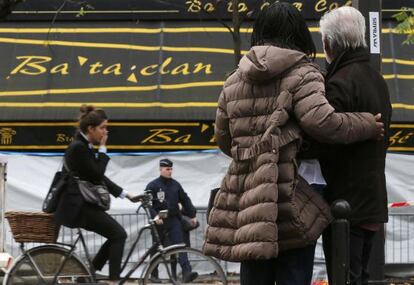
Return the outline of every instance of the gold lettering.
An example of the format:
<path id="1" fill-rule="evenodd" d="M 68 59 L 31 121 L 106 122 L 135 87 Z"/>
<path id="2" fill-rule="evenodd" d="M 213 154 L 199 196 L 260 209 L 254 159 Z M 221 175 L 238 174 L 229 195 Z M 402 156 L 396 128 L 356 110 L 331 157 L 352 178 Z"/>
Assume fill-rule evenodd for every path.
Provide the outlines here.
<path id="1" fill-rule="evenodd" d="M 202 7 L 202 2 L 198 0 L 188 0 L 187 2 L 186 0 L 186 5 L 188 5 L 187 11 L 189 12 L 196 13 L 200 12 Z"/>
<path id="2" fill-rule="evenodd" d="M 238 12 L 244 12 L 248 10 L 248 7 L 246 3 L 242 2 L 240 3 L 239 3 L 237 8 Z M 229 1 L 227 4 L 227 11 L 229 12 L 233 12 L 234 6 L 233 1 Z"/>
<path id="3" fill-rule="evenodd" d="M 216 138 L 214 134 L 213 135 L 209 142 L 212 143 L 216 143 Z"/>
<path id="4" fill-rule="evenodd" d="M 169 136 L 171 135 L 179 133 L 180 132 L 176 129 L 151 129 L 150 132 L 154 134 L 152 134 L 140 142 L 143 143 L 143 144 L 149 142 L 149 143 L 162 144 L 167 143 L 172 141 L 172 138 Z"/>
<path id="5" fill-rule="evenodd" d="M 102 62 L 97 62 L 91 65 L 90 66 L 89 74 L 94 75 L 92 74 L 97 74 L 101 72 L 102 71 L 98 69 L 103 66 L 101 63 Z"/>
<path id="6" fill-rule="evenodd" d="M 189 143 L 191 138 L 191 134 L 186 134 L 188 135 L 184 135 L 179 137 L 174 140 L 175 143 Z"/>
<path id="7" fill-rule="evenodd" d="M 56 142 L 59 143 L 68 143 L 72 142 L 73 138 L 72 136 L 69 136 L 63 133 L 57 133 L 56 136 Z"/>
<path id="8" fill-rule="evenodd" d="M 216 11 L 215 10 L 215 6 L 211 3 L 207 3 L 206 5 L 205 3 L 204 10 L 209 13 Z"/>
<path id="9" fill-rule="evenodd" d="M 261 5 L 260 10 L 262 10 L 267 7 L 271 5 L 270 4 L 269 2 L 265 2 Z"/>
<path id="10" fill-rule="evenodd" d="M 248 8 L 247 4 L 242 2 L 243 3 L 239 3 L 238 6 L 238 11 L 241 12 L 245 12 L 249 9 Z"/>
<path id="11" fill-rule="evenodd" d="M 398 131 L 398 132 L 394 134 L 395 135 L 389 137 L 389 141 L 390 145 L 392 145 L 396 144 L 398 139 L 399 139 L 399 137 L 402 132 L 403 131 Z"/>
<path id="12" fill-rule="evenodd" d="M 52 68 L 50 72 L 51 74 L 62 73 L 60 74 L 65 75 L 69 74 L 68 67 L 69 69 L 69 67 L 68 63 L 64 63 L 59 65 L 58 65 Z"/>
<path id="13" fill-rule="evenodd" d="M 144 76 L 149 76 L 153 75 L 157 73 L 157 70 L 156 70 L 158 66 L 159 65 L 156 64 L 152 65 L 142 68 L 140 73 Z M 150 73 L 149 69 L 154 69 L 154 71 L 151 71 Z"/>
<path id="14" fill-rule="evenodd" d="M 302 11 L 303 7 L 303 3 L 299 2 L 294 2 L 292 5 L 300 11 Z"/>
<path id="15" fill-rule="evenodd" d="M 209 142 L 212 143 L 216 143 L 216 138 L 214 132 L 212 136 L 212 137 Z M 215 130 L 216 125 L 214 122 L 212 125 L 212 126 Z"/>
<path id="16" fill-rule="evenodd" d="M 333 3 L 329 6 L 329 10 L 331 10 L 335 9 L 339 7 L 339 4 L 335 2 Z"/>
<path id="17" fill-rule="evenodd" d="M 115 75 L 120 75 L 122 74 L 121 69 L 121 64 L 117 63 L 118 64 L 114 64 L 110 66 L 105 69 L 104 68 L 103 74 L 109 74 L 113 73 Z"/>
<path id="18" fill-rule="evenodd" d="M 406 135 L 400 138 L 398 141 L 399 144 L 404 144 L 412 137 L 414 133 L 411 132 Z"/>
<path id="19" fill-rule="evenodd" d="M 146 76 L 151 76 L 157 73 L 157 72 L 163 75 L 166 74 L 176 75 L 180 74 L 184 75 L 195 74 L 202 72 L 206 74 L 211 74 L 213 73 L 211 64 L 206 64 L 202 62 L 195 63 L 193 69 L 190 68 L 190 63 L 187 62 L 179 65 L 170 70 L 167 68 L 174 59 L 171 57 L 167 57 L 161 65 L 155 64 L 144 67 L 140 70 L 141 75 Z"/>
<path id="20" fill-rule="evenodd" d="M 329 8 L 326 0 L 319 0 L 315 5 L 315 11 L 318 12 L 324 12 L 329 9 L 329 11 L 330 11 L 339 7 L 340 7 L 340 4 L 338 2 L 334 2 L 329 5 Z M 343 6 L 351 6 L 352 4 L 352 0 L 348 0 Z"/>
<path id="21" fill-rule="evenodd" d="M 65 136 L 66 138 L 65 134 L 64 134 L 58 133 L 60 134 L 56 134 L 56 141 L 57 143 L 61 143 L 65 142 Z"/>
<path id="22" fill-rule="evenodd" d="M 187 63 L 183 63 L 185 64 L 182 64 L 176 67 L 172 70 L 171 74 L 174 75 L 181 73 L 184 75 L 186 75 L 190 74 L 189 68 L 189 64 Z"/>
<path id="23" fill-rule="evenodd" d="M 327 8 L 327 4 L 326 0 L 319 0 L 315 5 L 315 11 L 320 12 L 322 12 L 326 10 Z"/>
<path id="24" fill-rule="evenodd" d="M 201 63 L 196 63 L 194 67 L 196 68 L 193 71 L 194 74 L 199 72 L 203 70 L 203 69 L 205 70 L 205 74 L 212 74 L 212 72 L 211 68 L 212 68 L 211 64 L 207 64 L 203 65 L 203 63 L 199 62 Z"/>
<path id="25" fill-rule="evenodd" d="M 414 132 L 410 132 L 406 134 L 405 135 L 403 130 L 399 131 L 389 138 L 390 145 L 401 144 L 405 144 L 409 139 L 413 137 L 414 133 Z"/>
<path id="26" fill-rule="evenodd" d="M 233 1 L 229 1 L 227 4 L 227 11 L 229 12 L 233 12 Z"/>
<path id="27" fill-rule="evenodd" d="M 16 59 L 23 59 L 25 60 L 14 69 L 12 70 L 10 74 L 14 74 L 19 73 L 29 75 L 38 75 L 46 72 L 48 70 L 43 66 L 41 64 L 51 61 L 51 57 L 43 56 L 18 56 L 20 57 L 16 57 Z"/>
<path id="28" fill-rule="evenodd" d="M 171 72 L 169 70 L 165 70 L 165 69 L 172 61 L 172 57 L 168 57 L 168 59 L 167 57 L 161 65 L 160 68 L 160 74 L 167 74 Z"/>

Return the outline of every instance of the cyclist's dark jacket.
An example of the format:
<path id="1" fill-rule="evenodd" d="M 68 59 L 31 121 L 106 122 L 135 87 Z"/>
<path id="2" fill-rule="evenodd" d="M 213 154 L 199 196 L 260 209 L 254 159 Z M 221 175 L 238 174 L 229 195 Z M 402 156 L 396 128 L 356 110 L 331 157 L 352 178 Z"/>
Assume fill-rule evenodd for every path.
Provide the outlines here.
<path id="1" fill-rule="evenodd" d="M 191 201 L 179 182 L 172 178 L 166 178 L 161 176 L 150 182 L 147 186 L 147 189 L 151 190 L 153 197 L 153 205 L 151 209 L 151 214 L 154 218 L 160 210 L 168 209 L 168 217 L 171 218 L 176 217 L 180 218 L 180 212 L 178 204 L 179 202 L 183 207 L 187 215 L 193 219 L 196 215 L 196 210 Z M 164 201 L 159 201 L 157 193 L 161 189 L 165 194 Z"/>
<path id="2" fill-rule="evenodd" d="M 114 183 L 104 175 L 107 165 L 110 159 L 105 153 L 97 152 L 92 148 L 90 148 L 88 143 L 80 133 L 76 134 L 73 142 L 66 149 L 64 157 L 70 170 L 76 172 L 78 176 L 82 179 L 98 184 L 103 181 L 107 186 L 109 191 L 113 196 L 117 197 L 122 193 L 122 188 Z M 56 223 L 70 227 L 82 227 L 84 222 L 80 214 L 82 207 L 94 207 L 96 206 L 86 203 L 81 195 L 77 186 L 73 180 L 70 180 L 68 187 L 66 187 L 60 198 L 57 209 L 55 213 L 55 219 Z"/>

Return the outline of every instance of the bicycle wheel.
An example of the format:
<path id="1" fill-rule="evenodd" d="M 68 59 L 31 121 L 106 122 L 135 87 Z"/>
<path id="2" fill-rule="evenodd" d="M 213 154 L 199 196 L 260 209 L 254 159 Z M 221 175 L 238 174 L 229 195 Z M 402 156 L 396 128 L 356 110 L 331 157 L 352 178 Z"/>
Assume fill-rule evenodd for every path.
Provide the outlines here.
<path id="1" fill-rule="evenodd" d="M 178 284 L 191 282 L 191 284 L 203 284 L 207 283 L 220 285 L 221 284 L 226 285 L 227 282 L 225 274 L 218 262 L 211 257 L 205 255 L 200 251 L 196 249 L 185 247 L 180 248 L 175 248 L 168 250 L 163 254 L 156 256 L 150 262 L 142 280 L 143 284 L 150 284 L 160 282 L 167 284 Z M 189 262 L 191 272 L 197 273 L 198 277 L 193 274 L 189 277 L 188 270 L 189 269 L 183 260 L 183 254 L 186 254 Z M 183 275 L 182 264 L 187 267 L 186 274 Z"/>
<path id="2" fill-rule="evenodd" d="M 46 245 L 33 248 L 27 251 L 18 258 L 6 274 L 3 285 L 52 285 L 53 280 L 61 265 L 65 259 L 69 251 L 68 249 L 53 245 Z M 82 280 L 82 282 L 92 282 L 93 278 L 88 267 L 75 255 L 72 255 L 66 262 L 59 275 L 57 281 L 60 282 Z"/>

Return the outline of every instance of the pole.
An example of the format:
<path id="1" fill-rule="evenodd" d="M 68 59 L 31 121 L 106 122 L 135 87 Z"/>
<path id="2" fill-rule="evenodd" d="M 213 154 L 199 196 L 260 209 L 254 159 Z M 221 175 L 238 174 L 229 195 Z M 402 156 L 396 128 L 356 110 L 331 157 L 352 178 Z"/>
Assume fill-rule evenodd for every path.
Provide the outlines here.
<path id="1" fill-rule="evenodd" d="M 350 245 L 349 243 L 350 231 L 348 218 L 351 211 L 351 208 L 348 202 L 344 200 L 337 200 L 333 202 L 331 207 L 332 213 L 335 219 L 331 224 L 331 240 L 333 241 L 331 245 L 332 247 L 332 256 L 330 266 L 332 273 L 331 280 L 332 278 L 332 285 L 345 285 L 349 284 L 349 250 Z"/>
<path id="2" fill-rule="evenodd" d="M 6 192 L 7 170 L 7 157 L 0 155 L 0 224 L 0 271 L 6 272 L 7 268 L 11 265 L 12 261 L 11 255 L 5 252 L 5 216 L 6 196 Z"/>
<path id="3" fill-rule="evenodd" d="M 1 224 L 0 233 L 0 253 L 4 252 L 5 250 L 5 217 L 4 219 L 5 211 L 6 188 L 7 170 L 7 157 L 3 156 L 0 156 L 0 220 Z"/>
<path id="4" fill-rule="evenodd" d="M 362 13 L 366 20 L 366 34 L 367 42 L 370 52 L 370 63 L 377 71 L 381 72 L 381 41 L 382 17 L 381 8 L 382 10 L 382 0 L 353 0 L 351 5 Z M 384 280 L 385 250 L 385 238 L 384 227 L 382 227 L 376 234 L 374 238 L 373 245 L 370 257 L 369 266 L 368 270 L 370 275 L 370 280 Z"/>

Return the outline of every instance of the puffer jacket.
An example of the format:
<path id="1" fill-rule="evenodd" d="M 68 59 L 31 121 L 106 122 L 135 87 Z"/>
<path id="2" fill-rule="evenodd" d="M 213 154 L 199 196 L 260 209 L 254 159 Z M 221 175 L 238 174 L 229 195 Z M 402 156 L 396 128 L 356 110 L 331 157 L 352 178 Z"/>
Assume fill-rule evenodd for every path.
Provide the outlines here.
<path id="1" fill-rule="evenodd" d="M 324 80 L 317 66 L 310 62 L 304 54 L 297 51 L 270 46 L 255 46 L 241 59 L 238 69 L 226 81 L 219 99 L 219 105 L 216 116 L 215 133 L 218 145 L 225 154 L 232 157 L 232 161 L 215 198 L 213 207 L 209 216 L 203 248 L 204 253 L 227 261 L 239 261 L 276 258 L 280 250 L 302 247 L 318 238 L 329 219 L 318 204 L 318 198 L 296 190 L 298 181 L 296 156 L 300 148 L 304 132 L 320 141 L 335 143 L 350 143 L 376 137 L 376 128 L 374 115 L 367 113 L 336 113 L 326 100 L 324 92 Z M 299 214 L 307 219 L 306 224 L 297 219 Z"/>

